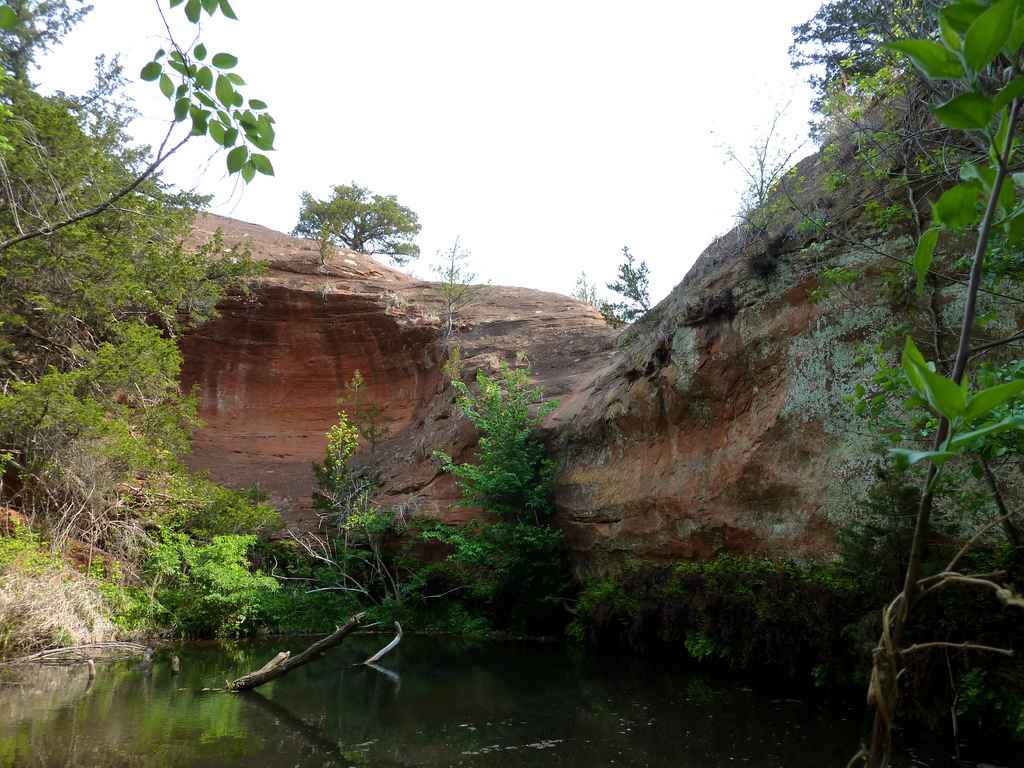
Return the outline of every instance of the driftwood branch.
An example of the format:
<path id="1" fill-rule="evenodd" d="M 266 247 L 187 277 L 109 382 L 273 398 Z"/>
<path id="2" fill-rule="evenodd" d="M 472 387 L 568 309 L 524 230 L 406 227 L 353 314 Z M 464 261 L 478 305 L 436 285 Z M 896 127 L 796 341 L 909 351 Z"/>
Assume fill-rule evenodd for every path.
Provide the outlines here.
<path id="1" fill-rule="evenodd" d="M 374 665 L 378 661 L 385 655 L 399 645 L 402 639 L 403 633 L 399 621 L 394 622 L 397 633 L 396 637 L 379 651 L 375 654 L 365 660 L 364 664 L 370 666 Z"/>
<path id="2" fill-rule="evenodd" d="M 348 622 L 329 635 L 314 643 L 298 655 L 292 657 L 289 652 L 281 652 L 261 668 L 237 679 L 228 685 L 228 691 L 240 691 L 251 690 L 283 675 L 290 671 L 315 659 L 317 655 L 341 643 L 345 638 L 359 627 L 365 614 L 359 613 L 350 618 Z"/>
<path id="3" fill-rule="evenodd" d="M 106 642 L 50 649 L 6 661 L 0 663 L 0 667 L 32 663 L 54 665 L 70 665 L 86 663 L 93 660 L 116 661 L 139 656 L 145 657 L 147 653 L 152 654 L 152 650 L 147 646 L 141 644 L 128 642 Z"/>
<path id="4" fill-rule="evenodd" d="M 924 650 L 936 648 L 944 648 L 954 650 L 985 652 L 1000 654 L 1006 656 L 1011 657 L 1015 654 L 1012 650 L 985 645 L 967 642 L 957 643 L 934 641 L 912 645 L 900 651 L 900 653 L 905 655 Z"/>

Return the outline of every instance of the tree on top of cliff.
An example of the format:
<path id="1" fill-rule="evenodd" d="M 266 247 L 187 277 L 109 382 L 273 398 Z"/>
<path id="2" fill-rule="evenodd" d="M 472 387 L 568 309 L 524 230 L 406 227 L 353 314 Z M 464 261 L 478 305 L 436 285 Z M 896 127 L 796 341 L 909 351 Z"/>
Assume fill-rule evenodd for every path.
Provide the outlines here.
<path id="1" fill-rule="evenodd" d="M 939 10 L 945 3 L 941 0 L 827 0 L 811 19 L 793 28 L 793 42 L 789 52 L 793 68 L 811 67 L 813 71 L 808 81 L 816 93 L 813 107 L 822 113 L 832 87 L 839 84 L 845 87 L 862 77 L 874 75 L 893 61 L 892 53 L 882 48 L 879 44 L 903 37 L 927 37 Z"/>
<path id="2" fill-rule="evenodd" d="M 413 242 L 421 229 L 416 212 L 398 203 L 396 197 L 375 194 L 353 182 L 351 185 L 335 185 L 329 199 L 321 200 L 306 192 L 302 193 L 299 220 L 292 234 L 321 242 L 325 237 L 335 244 L 370 255 L 385 255 L 395 264 L 401 266 L 418 257 L 420 248 Z"/>
<path id="3" fill-rule="evenodd" d="M 477 276 L 467 267 L 471 252 L 461 247 L 458 236 L 450 248 L 438 252 L 439 264 L 433 268 L 439 279 L 438 290 L 444 303 L 444 326 L 443 331 L 446 339 L 450 339 L 455 335 L 457 318 L 462 311 L 474 302 L 478 294 L 477 286 L 473 284 Z"/>
<path id="4" fill-rule="evenodd" d="M 619 266 L 617 279 L 607 284 L 608 289 L 623 296 L 625 301 L 609 306 L 615 315 L 624 322 L 631 322 L 646 313 L 650 308 L 649 285 L 649 266 L 641 260 L 638 265 L 627 246 L 623 246 L 622 251 L 624 260 Z"/>

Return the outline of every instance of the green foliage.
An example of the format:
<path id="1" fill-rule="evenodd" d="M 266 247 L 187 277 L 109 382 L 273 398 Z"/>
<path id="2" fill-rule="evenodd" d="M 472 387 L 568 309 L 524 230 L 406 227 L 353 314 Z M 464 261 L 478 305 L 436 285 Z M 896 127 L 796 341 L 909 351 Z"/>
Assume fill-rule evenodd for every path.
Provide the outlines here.
<path id="1" fill-rule="evenodd" d="M 530 369 L 502 363 L 494 379 L 482 371 L 477 372 L 475 392 L 456 375 L 450 381 L 457 394 L 457 406 L 480 432 L 475 463 L 457 463 L 444 452 L 436 451 L 434 455 L 441 463 L 443 470 L 454 475 L 462 495 L 460 505 L 468 507 L 479 507 L 497 514 L 507 521 L 545 522 L 550 515 L 553 466 L 536 431 L 548 414 L 557 407 L 557 402 L 543 400 L 543 390 L 530 384 Z"/>
<path id="2" fill-rule="evenodd" d="M 390 430 L 385 422 L 383 410 L 379 404 L 369 399 L 364 378 L 360 370 L 356 369 L 351 379 L 346 383 L 344 392 L 339 402 L 358 431 L 358 436 L 369 442 L 372 454 L 376 453 L 377 445 L 390 436 Z"/>
<path id="3" fill-rule="evenodd" d="M 522 522 L 484 523 L 475 521 L 461 527 L 437 523 L 425 525 L 421 533 L 425 540 L 439 542 L 451 547 L 442 576 L 455 585 L 452 589 L 466 590 L 458 599 L 468 601 L 476 614 L 486 613 L 497 626 L 528 632 L 547 631 L 565 622 L 562 600 L 570 588 L 567 553 L 561 532 L 551 527 Z"/>
<path id="4" fill-rule="evenodd" d="M 709 562 L 683 562 L 670 569 L 634 566 L 617 575 L 584 585 L 569 632 L 571 638 L 601 645 L 626 645 L 636 650 L 655 645 L 675 649 L 698 662 L 717 663 L 738 670 L 811 683 L 825 676 L 833 683 L 843 680 L 855 666 L 857 655 L 844 638 L 843 627 L 863 609 L 863 597 L 854 581 L 835 568 L 723 555 Z"/>
<path id="5" fill-rule="evenodd" d="M 626 301 L 608 305 L 608 309 L 623 323 L 630 323 L 650 310 L 649 281 L 649 267 L 643 260 L 638 264 L 626 245 L 622 247 L 623 261 L 619 266 L 616 280 L 607 284 L 608 289 L 621 295 Z"/>
<path id="6" fill-rule="evenodd" d="M 278 511 L 266 502 L 266 495 L 255 488 L 239 490 L 222 486 L 207 479 L 180 471 L 175 471 L 151 478 L 140 489 L 139 505 L 155 518 L 159 524 L 175 531 L 185 532 L 195 538 L 206 540 L 218 535 L 239 534 L 266 535 L 282 527 Z"/>
<path id="7" fill-rule="evenodd" d="M 292 234 L 322 241 L 326 239 L 334 244 L 372 255 L 385 255 L 399 266 L 419 257 L 419 247 L 413 243 L 421 228 L 416 213 L 399 204 L 396 197 L 374 194 L 354 183 L 350 185 L 337 185 L 332 188 L 331 198 L 324 200 L 317 199 L 307 192 L 302 193 L 299 220 Z"/>
<path id="8" fill-rule="evenodd" d="M 599 295 L 597 285 L 590 281 L 585 271 L 579 273 L 575 287 L 571 295 L 575 298 L 598 309 L 605 321 L 613 328 L 620 328 L 626 324 L 620 314 L 620 307 Z"/>
<path id="9" fill-rule="evenodd" d="M 55 45 L 92 10 L 92 6 L 85 4 L 84 0 L 7 0 L 0 8 L 0 70 L 11 72 L 18 79 L 27 81 L 29 71 L 39 55 L 48 51 Z"/>
<path id="10" fill-rule="evenodd" d="M 890 65 L 893 57 L 879 44 L 905 37 L 924 37 L 931 29 L 937 11 L 944 3 L 940 0 L 882 0 L 878 2 L 865 2 L 861 0 L 826 0 L 812 18 L 793 28 L 793 43 L 789 51 L 793 68 L 811 68 L 810 82 L 816 93 L 814 107 L 823 113 L 827 111 L 827 103 L 838 90 L 859 91 L 876 75 Z"/>
<path id="11" fill-rule="evenodd" d="M 240 174 L 245 182 L 251 182 L 257 173 L 274 176 L 273 164 L 264 153 L 273 150 L 276 137 L 273 118 L 267 111 L 267 105 L 263 100 L 243 97 L 244 78 L 232 70 L 238 65 L 238 57 L 226 52 L 215 53 L 206 64 L 208 53 L 206 45 L 196 39 L 191 50 L 181 46 L 172 38 L 168 42 L 171 49 L 169 53 L 162 48 L 156 52 L 153 59 L 142 68 L 140 75 L 143 80 L 156 83 L 164 96 L 172 103 L 175 123 L 190 121 L 191 136 L 208 136 L 219 147 L 227 150 L 226 163 L 229 175 Z M 238 20 L 228 0 L 170 0 L 170 8 L 183 5 L 184 15 L 191 24 L 199 26 L 203 12 L 212 17 L 218 14 L 232 20 Z"/>
<path id="12" fill-rule="evenodd" d="M 259 623 L 261 607 L 268 595 L 279 590 L 278 582 L 272 577 L 254 574 L 249 569 L 248 552 L 257 540 L 252 536 L 216 536 L 207 544 L 196 543 L 183 534 L 164 530 L 160 541 L 153 549 L 145 566 L 146 575 L 152 585 L 153 610 L 156 621 L 183 635 L 194 637 L 233 637 L 252 631 Z"/>

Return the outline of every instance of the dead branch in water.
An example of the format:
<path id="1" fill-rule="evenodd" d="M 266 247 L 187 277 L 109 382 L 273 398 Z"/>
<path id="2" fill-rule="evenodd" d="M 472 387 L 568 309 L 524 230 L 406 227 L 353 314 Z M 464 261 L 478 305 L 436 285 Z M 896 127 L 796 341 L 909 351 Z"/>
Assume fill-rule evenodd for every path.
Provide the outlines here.
<path id="1" fill-rule="evenodd" d="M 147 646 L 141 644 L 128 642 L 104 642 L 44 650 L 30 655 L 0 662 L 0 667 L 32 663 L 56 665 L 70 665 L 86 663 L 93 661 L 119 661 L 145 655 L 152 650 Z"/>
<path id="2" fill-rule="evenodd" d="M 292 656 L 286 651 L 278 653 L 273 659 L 259 669 L 235 680 L 228 685 L 227 690 L 236 692 L 240 691 L 251 690 L 315 659 L 317 655 L 341 643 L 345 638 L 359 627 L 365 614 L 359 613 L 354 616 L 344 625 L 331 634 L 314 643 L 298 655 Z"/>
<path id="3" fill-rule="evenodd" d="M 399 621 L 394 622 L 397 633 L 396 637 L 379 651 L 375 654 L 364 661 L 364 665 L 372 666 L 385 655 L 399 645 L 403 636 L 402 628 Z"/>

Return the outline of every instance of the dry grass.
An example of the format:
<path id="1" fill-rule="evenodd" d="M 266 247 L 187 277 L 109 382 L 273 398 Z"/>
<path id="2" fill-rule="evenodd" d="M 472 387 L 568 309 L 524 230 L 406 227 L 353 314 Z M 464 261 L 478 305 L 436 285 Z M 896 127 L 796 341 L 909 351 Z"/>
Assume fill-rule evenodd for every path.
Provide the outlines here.
<path id="1" fill-rule="evenodd" d="M 15 560 L 0 568 L 0 656 L 35 651 L 60 645 L 76 645 L 117 639 L 120 630 L 111 622 L 101 593 L 96 583 L 66 566 L 51 564 L 41 567 L 27 567 Z"/>

